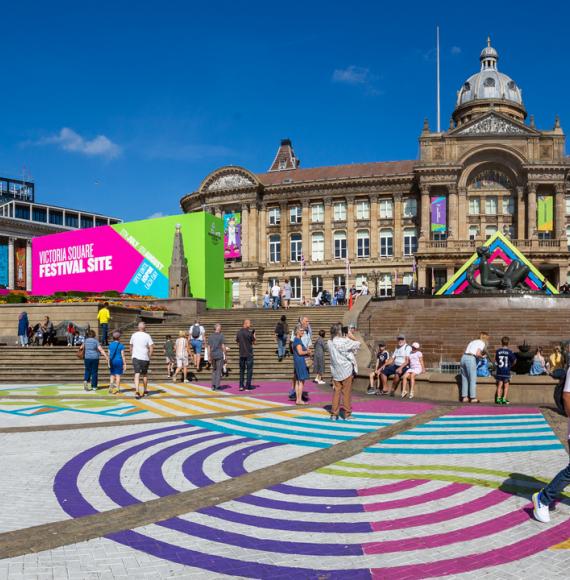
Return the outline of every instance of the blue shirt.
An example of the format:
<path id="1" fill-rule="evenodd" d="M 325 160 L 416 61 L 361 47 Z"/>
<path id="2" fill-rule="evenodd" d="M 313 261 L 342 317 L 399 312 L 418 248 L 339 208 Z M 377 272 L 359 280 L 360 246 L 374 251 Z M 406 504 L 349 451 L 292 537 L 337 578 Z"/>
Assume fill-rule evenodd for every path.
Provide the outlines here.
<path id="1" fill-rule="evenodd" d="M 97 339 L 93 338 L 87 338 L 84 343 L 85 354 L 84 358 L 89 360 L 98 359 L 100 358 L 99 343 Z"/>
<path id="2" fill-rule="evenodd" d="M 111 365 L 122 365 L 122 357 L 121 353 L 125 350 L 125 347 L 121 342 L 113 341 L 109 347 L 109 360 Z"/>
<path id="3" fill-rule="evenodd" d="M 500 347 L 502 348 L 497 349 L 495 357 L 496 375 L 501 376 L 509 376 L 511 372 L 511 369 L 514 364 L 516 360 L 516 356 L 510 349 L 505 347 Z"/>

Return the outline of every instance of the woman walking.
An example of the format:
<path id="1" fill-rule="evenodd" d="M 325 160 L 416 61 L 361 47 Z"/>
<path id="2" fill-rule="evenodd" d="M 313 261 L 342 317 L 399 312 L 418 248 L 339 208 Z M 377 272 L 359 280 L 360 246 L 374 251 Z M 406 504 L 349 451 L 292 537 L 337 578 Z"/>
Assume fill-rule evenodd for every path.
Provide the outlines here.
<path id="1" fill-rule="evenodd" d="M 304 328 L 300 325 L 297 325 L 295 332 L 295 338 L 293 342 L 293 353 L 295 377 L 295 385 L 296 405 L 302 405 L 307 404 L 302 400 L 304 386 L 304 382 L 309 378 L 309 373 L 306 361 L 306 358 L 309 354 L 309 349 L 305 347 L 302 341 L 302 338 L 305 332 Z"/>
<path id="2" fill-rule="evenodd" d="M 313 370 L 316 375 L 314 381 L 317 384 L 325 384 L 325 381 L 323 381 L 323 377 L 325 365 L 325 358 L 326 344 L 324 340 L 325 334 L 325 330 L 320 330 L 317 338 L 314 345 L 314 351 Z"/>
<path id="3" fill-rule="evenodd" d="M 330 415 L 331 420 L 338 420 L 340 409 L 340 402 L 343 398 L 344 416 L 345 421 L 352 419 L 351 393 L 353 377 L 357 372 L 357 366 L 355 354 L 360 348 L 360 343 L 355 338 L 350 327 L 345 337 L 343 336 L 341 323 L 336 323 L 331 328 L 331 338 L 328 342 L 328 348 L 330 359 L 330 364 L 333 381 L 333 397 Z"/>
<path id="4" fill-rule="evenodd" d="M 288 310 L 290 306 L 290 304 L 292 293 L 292 287 L 290 283 L 288 278 L 286 278 L 285 281 L 283 288 L 283 304 L 285 309 Z"/>
<path id="5" fill-rule="evenodd" d="M 478 359 L 482 358 L 487 348 L 487 344 L 489 336 L 487 332 L 481 332 L 479 338 L 470 342 L 467 346 L 460 362 L 462 385 L 461 394 L 463 402 L 479 403 L 476 393 L 477 369 L 477 363 Z"/>
<path id="6" fill-rule="evenodd" d="M 27 313 L 24 311 L 19 314 L 18 320 L 18 339 L 20 347 L 28 347 L 28 334 L 29 322 Z"/>
<path id="7" fill-rule="evenodd" d="M 185 331 L 180 331 L 177 339 L 175 343 L 176 369 L 172 379 L 175 383 L 179 372 L 181 369 L 183 373 L 183 383 L 188 383 L 189 382 L 187 377 L 189 362 L 190 347 Z"/>
<path id="8" fill-rule="evenodd" d="M 96 390 L 98 385 L 98 369 L 100 356 L 102 355 L 109 365 L 108 356 L 96 338 L 95 332 L 93 330 L 89 330 L 85 341 L 79 349 L 83 351 L 84 365 L 84 381 L 83 385 L 85 391 Z"/>
<path id="9" fill-rule="evenodd" d="M 121 334 L 120 331 L 114 331 L 112 335 L 113 341 L 109 347 L 110 384 L 109 385 L 109 394 L 116 394 L 120 392 L 120 385 L 121 377 L 124 373 L 126 369 L 126 362 L 124 354 L 125 346 L 120 341 Z"/>

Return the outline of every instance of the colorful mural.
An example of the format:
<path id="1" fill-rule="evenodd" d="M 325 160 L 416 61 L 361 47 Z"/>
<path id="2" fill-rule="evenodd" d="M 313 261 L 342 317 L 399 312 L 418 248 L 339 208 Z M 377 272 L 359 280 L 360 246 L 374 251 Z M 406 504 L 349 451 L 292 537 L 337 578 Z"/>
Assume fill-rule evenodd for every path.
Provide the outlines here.
<path id="1" fill-rule="evenodd" d="M 224 259 L 232 259 L 241 258 L 241 213 L 237 212 L 225 214 L 223 218 L 224 228 Z"/>

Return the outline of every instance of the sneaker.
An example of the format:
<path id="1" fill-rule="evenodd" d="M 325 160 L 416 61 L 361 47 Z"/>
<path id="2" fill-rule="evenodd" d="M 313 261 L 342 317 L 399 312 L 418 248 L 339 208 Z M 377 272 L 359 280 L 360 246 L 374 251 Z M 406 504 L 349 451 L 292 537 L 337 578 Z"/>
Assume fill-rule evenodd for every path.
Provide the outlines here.
<path id="1" fill-rule="evenodd" d="M 245 389 L 245 387 L 239 387 L 239 391 L 244 391 Z"/>
<path id="2" fill-rule="evenodd" d="M 376 394 L 376 390 L 373 388 L 368 388 L 367 393 L 369 395 L 374 395 Z"/>
<path id="3" fill-rule="evenodd" d="M 83 382 L 83 387 L 85 391 L 90 391 L 91 389 L 91 388 L 88 382 L 86 381 Z"/>
<path id="4" fill-rule="evenodd" d="M 317 381 L 317 384 L 322 385 L 326 384 L 326 382 L 321 380 L 322 381 Z"/>
<path id="5" fill-rule="evenodd" d="M 540 522 L 545 523 L 549 523 L 550 521 L 549 507 L 542 504 L 540 500 L 541 492 L 537 492 L 532 495 L 533 510 L 533 514 L 534 518 Z"/>
<path id="6" fill-rule="evenodd" d="M 495 402 L 497 404 L 502 404 L 502 399 L 498 397 L 496 397 Z"/>
<path id="7" fill-rule="evenodd" d="M 414 397 L 414 393 L 412 390 L 409 394 L 409 399 L 415 398 Z"/>
<path id="8" fill-rule="evenodd" d="M 405 389 L 403 392 L 402 390 L 401 397 L 404 398 L 407 396 L 408 393 Z"/>
<path id="9" fill-rule="evenodd" d="M 504 405 L 510 405 L 510 401 L 507 399 L 503 398 L 501 402 Z"/>
<path id="10" fill-rule="evenodd" d="M 331 413 L 330 418 L 330 420 L 333 421 L 338 421 L 338 416 L 336 415 L 332 415 Z"/>
<path id="11" fill-rule="evenodd" d="M 351 421 L 355 419 L 351 416 L 353 415 L 348 415 L 350 416 L 345 416 L 344 419 L 346 421 Z"/>
<path id="12" fill-rule="evenodd" d="M 190 383 L 190 381 L 186 379 L 185 378 L 183 382 L 186 383 Z"/>

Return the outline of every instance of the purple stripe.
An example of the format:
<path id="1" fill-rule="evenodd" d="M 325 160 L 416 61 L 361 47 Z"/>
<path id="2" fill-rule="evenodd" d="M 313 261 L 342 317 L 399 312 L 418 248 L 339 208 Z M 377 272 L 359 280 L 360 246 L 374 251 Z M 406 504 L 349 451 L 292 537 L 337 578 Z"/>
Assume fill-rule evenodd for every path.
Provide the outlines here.
<path id="1" fill-rule="evenodd" d="M 253 495 L 244 496 L 236 500 L 240 502 L 259 507 L 266 508 L 289 511 L 313 513 L 361 513 L 365 511 L 361 504 L 306 504 L 299 502 L 293 502 L 277 500 Z"/>

